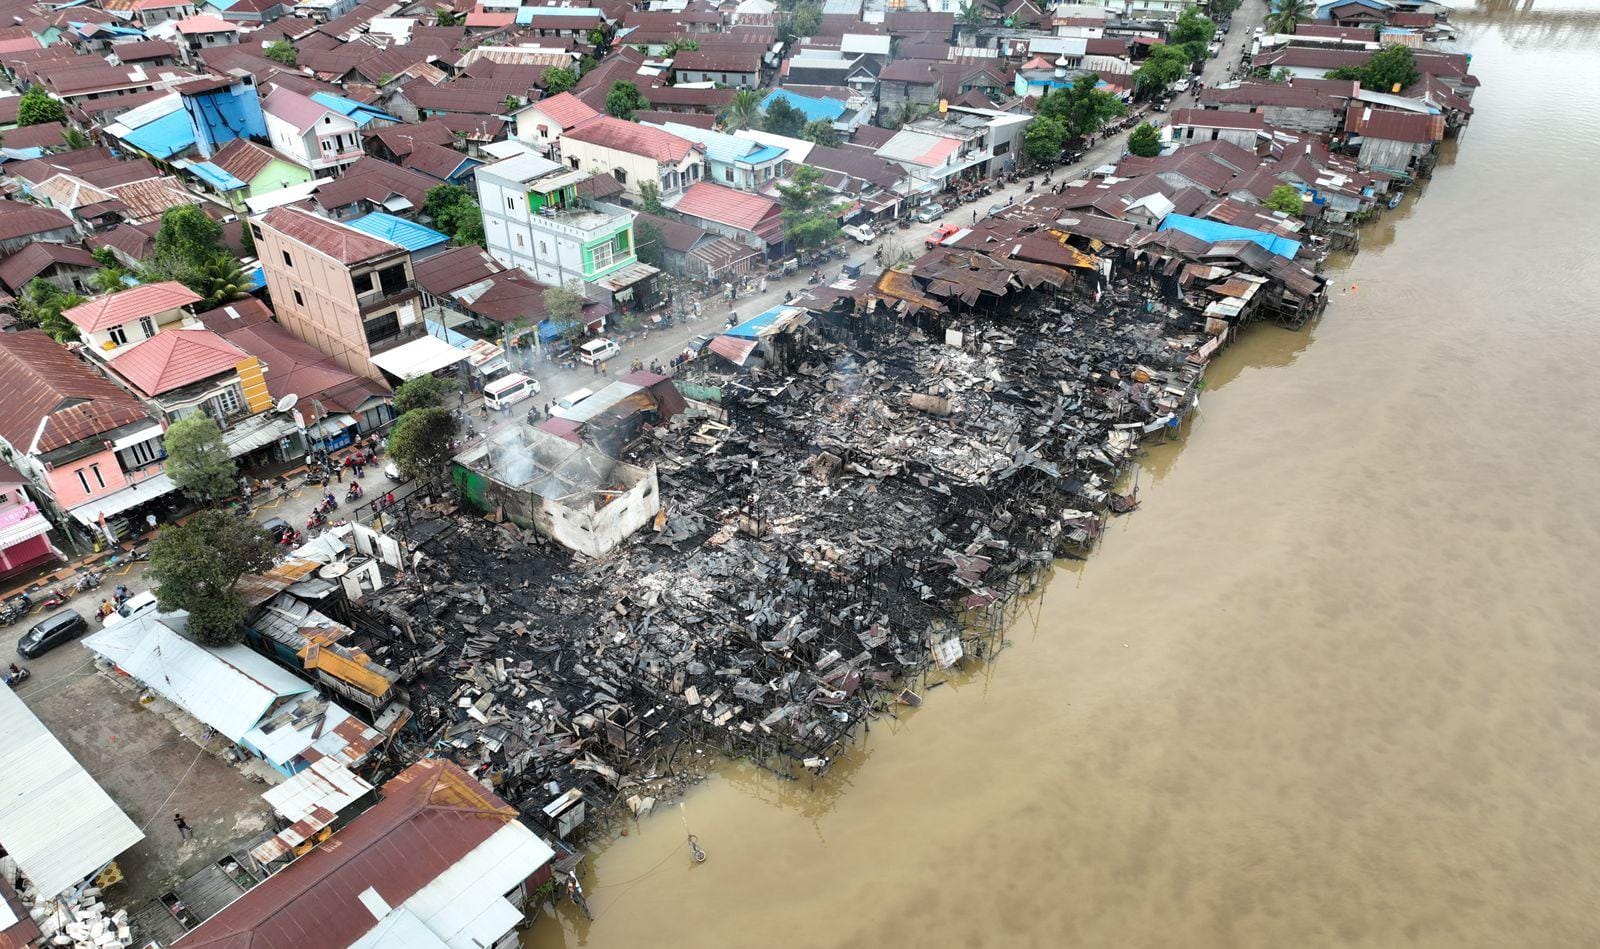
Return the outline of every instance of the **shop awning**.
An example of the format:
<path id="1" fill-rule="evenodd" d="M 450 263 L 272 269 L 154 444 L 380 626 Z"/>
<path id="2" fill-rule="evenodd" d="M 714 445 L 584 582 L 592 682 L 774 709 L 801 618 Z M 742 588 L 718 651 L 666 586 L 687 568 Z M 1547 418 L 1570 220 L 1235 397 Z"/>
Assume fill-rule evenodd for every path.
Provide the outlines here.
<path id="1" fill-rule="evenodd" d="M 160 424 L 152 423 L 135 431 L 121 436 L 113 440 L 112 444 L 113 450 L 121 450 L 163 435 L 164 430 Z"/>
<path id="2" fill-rule="evenodd" d="M 426 375 L 466 359 L 468 354 L 444 341 L 429 335 L 424 335 L 412 341 L 370 357 L 372 364 L 404 381 Z"/>
<path id="3" fill-rule="evenodd" d="M 224 440 L 228 448 L 230 456 L 235 458 L 269 444 L 294 432 L 295 428 L 289 419 L 281 417 L 271 418 L 264 416 L 256 416 L 224 432 Z"/>
<path id="4" fill-rule="evenodd" d="M 71 509 L 69 513 L 82 524 L 91 527 L 97 526 L 101 515 L 110 518 L 143 503 L 157 499 L 177 489 L 169 477 L 163 472 L 107 495 L 91 500 Z"/>
<path id="5" fill-rule="evenodd" d="M 52 523 L 34 508 L 32 514 L 0 527 L 0 548 L 8 548 L 46 533 L 51 529 Z"/>

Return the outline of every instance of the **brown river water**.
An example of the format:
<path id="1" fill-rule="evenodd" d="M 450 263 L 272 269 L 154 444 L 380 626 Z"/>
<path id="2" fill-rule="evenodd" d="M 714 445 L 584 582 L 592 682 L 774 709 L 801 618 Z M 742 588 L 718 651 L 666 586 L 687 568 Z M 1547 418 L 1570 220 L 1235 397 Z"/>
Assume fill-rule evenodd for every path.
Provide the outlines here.
<path id="1" fill-rule="evenodd" d="M 1594 367 L 1600 363 L 1600 215 L 1591 196 L 1600 165 L 1600 0 L 1463 7 L 1455 16 L 1482 82 L 1474 121 L 1419 194 L 1369 228 L 1359 257 L 1333 262 L 1334 301 L 1321 321 L 1298 333 L 1260 327 L 1220 358 L 1184 444 L 1152 448 L 1140 471 L 1142 509 L 1117 521 L 1090 562 L 1062 565 L 1016 626 L 1000 659 L 930 693 L 921 711 L 884 721 L 823 780 L 787 782 L 735 763 L 686 796 L 682 814 L 710 856 L 692 865 L 678 807 L 664 808 L 591 856 L 591 924 L 568 911 L 536 923 L 526 942 L 535 947 L 1600 946 L 1600 441 Z"/>

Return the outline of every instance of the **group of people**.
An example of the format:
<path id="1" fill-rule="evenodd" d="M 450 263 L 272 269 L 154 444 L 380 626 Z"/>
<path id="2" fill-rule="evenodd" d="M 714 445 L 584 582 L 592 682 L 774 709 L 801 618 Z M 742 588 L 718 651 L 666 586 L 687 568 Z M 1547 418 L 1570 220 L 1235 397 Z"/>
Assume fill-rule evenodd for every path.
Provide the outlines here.
<path id="1" fill-rule="evenodd" d="M 307 475 L 309 481 L 318 481 L 325 490 L 330 483 L 342 483 L 345 470 L 351 470 L 355 479 L 364 478 L 366 465 L 375 463 L 378 456 L 377 442 L 373 436 L 369 435 L 359 441 L 352 450 L 341 456 L 324 448 L 313 449 L 306 457 Z"/>
<path id="2" fill-rule="evenodd" d="M 97 620 L 103 621 L 119 609 L 125 601 L 131 597 L 131 593 L 124 584 L 119 584 L 114 591 L 114 599 L 103 599 L 97 610 Z"/>

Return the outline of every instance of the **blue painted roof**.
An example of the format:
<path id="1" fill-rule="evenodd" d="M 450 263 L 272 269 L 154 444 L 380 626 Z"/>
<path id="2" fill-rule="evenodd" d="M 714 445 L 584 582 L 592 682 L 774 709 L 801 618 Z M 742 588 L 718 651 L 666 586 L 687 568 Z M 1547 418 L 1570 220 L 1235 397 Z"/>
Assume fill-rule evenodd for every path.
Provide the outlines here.
<path id="1" fill-rule="evenodd" d="M 264 273 L 264 268 L 259 264 L 255 264 L 247 274 L 252 291 L 266 288 L 266 279 Z"/>
<path id="2" fill-rule="evenodd" d="M 1278 255 L 1293 259 L 1301 246 L 1301 242 L 1270 233 L 1179 214 L 1168 214 L 1161 224 L 1159 230 L 1176 229 L 1206 241 L 1215 242 L 1230 240 L 1249 240 Z"/>
<path id="3" fill-rule="evenodd" d="M 808 122 L 820 120 L 835 121 L 844 113 L 846 106 L 844 102 L 830 98 L 818 98 L 798 95 L 786 90 L 778 89 L 771 92 L 760 104 L 761 111 L 766 111 L 775 100 L 782 99 L 789 105 L 802 113 Z"/>
<path id="4" fill-rule="evenodd" d="M 725 164 L 740 163 L 760 164 L 780 158 L 787 153 L 785 149 L 724 133 L 668 121 L 660 126 L 678 137 L 702 144 L 705 148 L 708 159 Z"/>
<path id="5" fill-rule="evenodd" d="M 126 142 L 153 157 L 163 159 L 179 154 L 195 144 L 194 127 L 187 112 L 181 108 L 170 113 L 124 135 Z"/>
<path id="6" fill-rule="evenodd" d="M 351 227 L 392 243 L 412 252 L 441 244 L 450 240 L 445 234 L 425 226 L 387 213 L 375 212 L 345 223 Z"/>
<path id="7" fill-rule="evenodd" d="M 724 331 L 723 335 L 752 339 L 758 339 L 781 318 L 790 313 L 795 312 L 798 308 L 790 306 L 777 306 L 740 323 L 733 327 Z"/>
<path id="8" fill-rule="evenodd" d="M 236 4 L 240 0 L 206 0 L 205 5 L 216 9 L 220 11 L 226 11 Z"/>
<path id="9" fill-rule="evenodd" d="M 189 170 L 206 183 L 221 191 L 230 191 L 246 188 L 247 184 L 213 163 L 209 161 L 190 164 Z"/>
<path id="10" fill-rule="evenodd" d="M 325 92 L 313 92 L 310 98 L 330 109 L 354 120 L 359 127 L 363 127 L 375 119 L 383 119 L 398 123 L 400 119 L 370 105 Z"/>
<path id="11" fill-rule="evenodd" d="M 434 337 L 442 339 L 454 347 L 465 349 L 471 347 L 475 340 L 447 327 L 439 322 L 429 320 L 425 322 L 427 332 Z"/>

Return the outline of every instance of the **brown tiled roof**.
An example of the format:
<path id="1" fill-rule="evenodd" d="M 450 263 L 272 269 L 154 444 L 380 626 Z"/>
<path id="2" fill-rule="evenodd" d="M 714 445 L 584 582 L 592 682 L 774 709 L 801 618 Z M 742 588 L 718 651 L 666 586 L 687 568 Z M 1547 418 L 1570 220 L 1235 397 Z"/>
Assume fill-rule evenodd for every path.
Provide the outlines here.
<path id="1" fill-rule="evenodd" d="M 402 158 L 407 155 L 419 145 L 425 143 L 447 146 L 454 144 L 454 136 L 450 129 L 441 122 L 431 119 L 423 122 L 392 126 L 376 130 L 370 137 L 376 139 L 395 155 Z"/>
<path id="2" fill-rule="evenodd" d="M 240 180 L 249 183 L 269 165 L 275 160 L 290 161 L 287 157 L 270 148 L 245 139 L 235 139 L 225 145 L 212 156 L 212 162 Z"/>
<path id="3" fill-rule="evenodd" d="M 176 58 L 176 51 L 171 43 L 160 40 L 144 40 L 113 45 L 111 51 L 120 61 L 125 63 L 146 61 L 161 58 Z"/>
<path id="4" fill-rule="evenodd" d="M 469 160 L 467 155 L 447 146 L 430 143 L 422 143 L 402 159 L 402 166 L 443 181 L 449 179 L 460 167 L 462 163 Z"/>
<path id="5" fill-rule="evenodd" d="M 417 285 L 434 296 L 444 296 L 454 291 L 502 272 L 506 269 L 495 261 L 480 247 L 470 245 L 450 249 L 414 262 L 413 266 Z"/>
<path id="6" fill-rule="evenodd" d="M 419 173 L 372 157 L 364 157 L 353 164 L 340 177 L 318 185 L 315 192 L 316 201 L 321 207 L 330 211 L 363 200 L 380 203 L 392 195 L 401 195 L 416 208 L 420 209 L 425 201 L 427 191 L 439 182 Z"/>
<path id="7" fill-rule="evenodd" d="M 1362 107 L 1352 107 L 1347 114 L 1345 130 L 1366 137 L 1419 144 L 1441 141 L 1444 136 L 1445 118 L 1440 114 L 1418 113 Z"/>
<path id="8" fill-rule="evenodd" d="M 264 225 L 344 265 L 352 265 L 402 251 L 400 247 L 334 221 L 291 207 L 278 207 L 269 211 L 261 220 Z"/>
<path id="9" fill-rule="evenodd" d="M 673 65 L 676 71 L 746 72 L 757 72 L 761 69 L 763 48 L 755 44 L 727 43 L 703 44 L 698 49 L 681 52 L 674 58 Z"/>
<path id="10" fill-rule="evenodd" d="M 37 207 L 19 202 L 6 200 L 0 202 L 0 240 L 7 240 L 72 227 L 72 222 L 59 210 Z"/>
<path id="11" fill-rule="evenodd" d="M 414 764 L 382 786 L 381 801 L 325 841 L 241 897 L 173 944 L 183 949 L 351 945 L 373 927 L 374 919 L 361 894 L 373 889 L 389 907 L 397 907 L 458 862 L 497 831 L 518 819 L 517 811 L 452 762 L 431 757 Z"/>
<path id="12" fill-rule="evenodd" d="M 0 262 L 0 282 L 17 294 L 26 283 L 52 266 L 61 265 L 93 269 L 99 267 L 91 255 L 81 247 L 51 242 L 33 242 Z"/>
<path id="13" fill-rule="evenodd" d="M 566 132 L 564 136 L 568 140 L 593 144 L 651 158 L 660 161 L 677 162 L 687 156 L 695 147 L 694 143 L 666 131 L 602 115 L 593 121 Z"/>
<path id="14" fill-rule="evenodd" d="M 94 371 L 65 348 L 37 329 L 0 334 L 0 436 L 20 451 L 27 451 L 39 432 L 38 452 L 49 452 L 148 417 L 142 404 Z M 48 418 L 41 431 L 40 421 Z"/>

